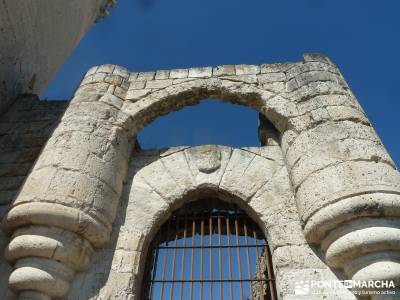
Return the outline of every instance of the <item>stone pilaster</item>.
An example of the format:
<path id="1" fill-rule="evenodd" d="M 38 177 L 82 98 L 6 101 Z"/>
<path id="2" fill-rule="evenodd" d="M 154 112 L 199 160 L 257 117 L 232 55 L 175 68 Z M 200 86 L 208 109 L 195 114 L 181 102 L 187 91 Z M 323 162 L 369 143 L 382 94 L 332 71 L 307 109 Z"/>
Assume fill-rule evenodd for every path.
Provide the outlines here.
<path id="1" fill-rule="evenodd" d="M 309 243 L 321 246 L 328 264 L 332 268 L 344 269 L 347 276 L 355 280 L 394 280 L 398 285 L 400 276 L 400 258 L 398 252 L 400 248 L 400 175 L 357 101 L 337 69 L 328 59 L 317 55 L 305 55 L 304 64 L 290 70 L 287 86 L 288 93 L 297 104 L 300 113 L 285 133 L 282 140 L 289 172 L 295 193 L 300 217 L 303 223 L 305 236 Z"/>
<path id="2" fill-rule="evenodd" d="M 61 298 L 66 295 L 75 273 L 86 269 L 94 249 L 103 245 L 108 241 L 112 223 L 115 218 L 118 200 L 122 189 L 122 183 L 125 176 L 132 139 L 122 125 L 126 120 L 119 110 L 122 105 L 126 90 L 126 80 L 128 73 L 125 69 L 109 65 L 104 65 L 90 70 L 76 92 L 60 123 L 47 143 L 4 220 L 4 228 L 13 236 L 6 250 L 6 257 L 12 264 L 14 268 L 9 280 L 9 285 L 18 295 L 20 299 L 46 299 Z"/>

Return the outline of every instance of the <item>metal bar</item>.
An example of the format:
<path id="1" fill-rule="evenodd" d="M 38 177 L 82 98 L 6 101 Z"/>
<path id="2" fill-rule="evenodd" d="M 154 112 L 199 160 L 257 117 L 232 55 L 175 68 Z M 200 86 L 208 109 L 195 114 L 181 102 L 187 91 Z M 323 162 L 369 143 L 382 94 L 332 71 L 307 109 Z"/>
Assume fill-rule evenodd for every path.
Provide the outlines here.
<path id="1" fill-rule="evenodd" d="M 199 289 L 200 296 L 200 300 L 204 299 L 203 298 L 203 270 L 203 248 L 200 248 L 200 284 L 200 291 Z M 205 218 L 201 219 L 201 227 L 200 240 L 200 244 L 203 245 L 204 241 L 204 219 Z"/>
<path id="2" fill-rule="evenodd" d="M 230 248 L 227 249 L 228 253 L 228 257 L 229 263 L 228 265 L 229 269 L 228 268 L 229 274 L 229 279 L 232 280 L 232 266 L 231 253 Z M 226 224 L 227 240 L 227 244 L 230 245 L 230 230 L 229 217 L 227 217 L 226 220 Z M 230 281 L 230 299 L 233 299 L 233 288 L 232 281 Z"/>
<path id="3" fill-rule="evenodd" d="M 257 268 L 260 257 L 259 254 L 258 247 L 256 247 L 256 275 L 257 279 L 259 275 L 259 270 Z M 254 229 L 254 224 L 252 224 L 253 234 L 254 241 L 257 245 L 258 243 L 257 234 L 255 228 Z M 259 287 L 260 289 L 260 297 L 263 297 L 264 295 L 264 291 L 263 286 L 261 283 Z"/>
<path id="4" fill-rule="evenodd" d="M 220 280 L 222 280 L 223 276 L 222 269 L 222 249 L 223 248 L 219 247 L 219 268 Z M 218 236 L 219 246 L 222 246 L 221 235 L 221 218 L 218 217 L 217 221 L 218 223 Z M 223 300 L 223 285 L 222 281 L 220 281 L 220 299 Z"/>
<path id="5" fill-rule="evenodd" d="M 243 277 L 242 276 L 241 261 L 240 252 L 240 248 L 236 248 L 237 250 L 237 260 L 238 266 L 239 278 Z M 240 243 L 239 237 L 239 233 L 238 222 L 236 218 L 235 220 L 235 226 L 236 240 L 236 244 L 239 245 Z M 241 281 L 239 285 L 240 287 L 240 299 L 242 299 L 243 295 L 243 286 Z"/>
<path id="6" fill-rule="evenodd" d="M 182 250 L 181 267 L 181 274 L 180 276 L 182 281 L 184 279 L 185 263 L 185 249 Z M 187 220 L 185 215 L 184 223 L 183 240 L 183 245 L 186 246 L 187 227 Z M 181 286 L 180 295 L 180 300 L 184 299 L 183 298 L 184 283 L 182 282 Z"/>
<path id="7" fill-rule="evenodd" d="M 247 266 L 247 270 L 248 278 L 251 278 L 251 273 L 250 256 L 249 246 L 248 237 L 247 224 L 245 223 L 243 223 L 245 238 L 246 252 Z M 252 288 L 250 284 L 250 299 L 253 300 L 253 294 L 251 288 Z"/>
<path id="8" fill-rule="evenodd" d="M 162 280 L 163 282 L 161 284 L 160 300 L 163 300 L 164 290 L 164 282 L 166 268 L 166 264 L 168 253 L 168 249 L 165 249 L 165 251 L 163 259 L 162 276 Z M 167 230 L 167 238 L 166 245 L 168 245 L 169 236 L 170 232 L 170 220 L 168 221 Z"/>
<path id="9" fill-rule="evenodd" d="M 170 280 L 166 280 L 162 281 L 163 280 L 156 280 L 154 281 L 155 283 L 160 282 L 164 282 L 168 283 L 175 282 L 190 282 L 194 283 L 207 282 L 250 282 L 248 281 L 255 282 L 260 282 L 275 281 L 275 279 L 271 279 L 265 278 L 267 279 L 248 278 L 250 279 L 221 279 L 223 280 L 215 279 L 211 280 L 207 279 L 197 280 L 183 280 L 175 279 L 174 281 Z"/>
<path id="10" fill-rule="evenodd" d="M 153 283 L 156 277 L 157 265 L 158 260 L 159 250 L 157 247 L 155 250 L 154 248 L 156 255 L 155 253 L 155 258 L 152 266 L 153 272 L 152 277 L 152 281 Z M 151 284 L 150 287 L 151 291 L 150 292 L 150 298 L 151 300 L 154 299 L 154 289 L 155 289 L 153 284 Z"/>
<path id="11" fill-rule="evenodd" d="M 243 218 L 248 219 L 248 216 L 245 214 L 239 213 L 241 214 L 236 214 L 236 215 L 230 212 L 229 213 L 221 212 L 217 212 L 214 214 L 213 212 L 212 218 L 214 219 L 227 217 L 238 218 Z M 204 217 L 200 216 L 189 216 L 187 217 L 188 221 L 196 220 L 200 220 Z"/>
<path id="12" fill-rule="evenodd" d="M 173 300 L 174 287 L 174 283 L 173 281 L 175 277 L 175 269 L 176 263 L 175 265 L 176 259 L 176 253 L 177 249 L 175 248 L 173 250 L 172 270 L 172 283 L 170 289 L 170 300 Z M 174 243 L 175 247 L 177 246 L 178 237 L 179 229 L 179 221 L 178 217 L 176 217 L 175 222 L 176 222 L 175 231 L 175 239 Z"/>
<path id="13" fill-rule="evenodd" d="M 209 226 L 209 244 L 210 248 L 212 245 L 212 237 L 213 231 L 212 227 L 212 225 L 213 227 L 211 215 L 212 217 L 212 211 L 210 211 Z M 213 271 L 212 264 L 212 248 L 211 248 L 209 250 L 209 267 L 210 281 L 212 281 L 213 276 L 212 275 Z M 213 285 L 211 282 L 210 286 L 210 300 L 213 298 Z"/>
<path id="14" fill-rule="evenodd" d="M 266 262 L 267 270 L 267 274 L 269 279 L 271 279 L 273 278 L 273 274 L 271 265 L 270 260 L 271 257 L 270 256 L 269 250 L 265 243 L 264 244 L 264 248 Z M 275 300 L 274 286 L 271 280 L 269 283 L 269 288 L 271 299 L 271 300 Z"/>
<path id="15" fill-rule="evenodd" d="M 192 245 L 191 260 L 191 270 L 190 268 L 191 276 L 191 280 L 193 280 L 194 268 L 194 247 L 193 247 L 195 244 L 195 230 L 196 222 L 193 218 L 192 225 Z M 190 299 L 193 299 L 193 282 L 191 282 L 190 287 Z"/>
<path id="16" fill-rule="evenodd" d="M 167 246 L 169 247 L 164 246 L 160 246 L 157 248 L 162 249 L 167 249 L 165 248 L 172 249 L 190 249 L 194 248 L 197 249 L 204 248 L 202 249 L 208 248 L 206 249 L 213 248 L 254 248 L 258 247 L 259 248 L 263 248 L 263 245 L 247 245 L 249 246 L 243 245 L 211 245 L 213 246 L 207 245 L 202 245 L 204 246 L 198 245 L 194 245 L 196 246 Z"/>
<path id="17" fill-rule="evenodd" d="M 215 199 L 206 200 L 205 204 L 184 207 L 180 209 L 163 225 L 151 244 L 148 259 L 146 266 L 147 274 L 143 287 L 149 290 L 141 294 L 148 299 L 154 300 L 155 296 L 158 300 L 171 299 L 213 299 L 215 289 L 219 289 L 218 300 L 243 298 L 255 300 L 254 291 L 259 289 L 260 296 L 264 299 L 277 300 L 270 250 L 262 232 L 254 221 L 246 215 L 234 204 L 222 204 Z M 256 254 L 255 263 L 252 262 L 252 251 L 255 247 Z M 214 274 L 213 262 L 217 265 L 219 274 Z M 233 255 L 237 255 L 236 268 L 233 264 Z M 217 241 L 213 239 L 213 233 L 218 234 Z M 224 287 L 229 289 L 229 295 L 225 294 Z M 226 244 L 223 243 L 223 235 L 227 238 Z M 191 244 L 187 239 L 191 234 L 192 238 Z M 209 274 L 205 271 L 209 264 Z M 236 253 L 230 252 L 236 247 Z M 209 254 L 209 261 L 207 261 L 207 250 Z M 207 234 L 210 241 L 205 241 Z M 226 254 L 223 249 L 228 249 Z M 237 241 L 231 241 L 232 237 Z M 178 269 L 180 259 L 180 271 Z M 174 290 L 180 287 L 180 291 Z M 189 256 L 191 252 L 189 267 Z M 253 265 L 256 269 L 254 273 Z M 225 272 L 230 272 L 227 276 Z"/>

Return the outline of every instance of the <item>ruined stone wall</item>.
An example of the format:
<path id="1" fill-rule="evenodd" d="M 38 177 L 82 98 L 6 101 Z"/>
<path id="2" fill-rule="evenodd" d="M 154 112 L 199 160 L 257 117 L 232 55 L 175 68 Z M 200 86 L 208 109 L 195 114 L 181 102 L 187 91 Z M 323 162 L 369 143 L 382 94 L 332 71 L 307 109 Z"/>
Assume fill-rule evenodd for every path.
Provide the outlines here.
<path id="1" fill-rule="evenodd" d="M 67 106 L 67 101 L 40 101 L 36 96 L 30 95 L 20 97 L 16 103 L 7 111 L 0 116 L 0 218 L 2 219 L 8 209 L 11 202 L 15 197 L 43 147 L 61 118 Z M 0 299 L 8 299 L 5 295 L 8 283 L 7 277 L 10 273 L 11 269 L 9 265 L 5 263 L 3 256 L 5 247 L 8 239 L 0 232 L 0 275 Z"/>
<path id="2" fill-rule="evenodd" d="M 114 281 L 122 299 L 135 299 L 140 289 L 140 269 L 123 271 L 125 267 L 132 268 L 142 263 L 145 247 L 134 253 L 117 254 L 118 245 L 110 241 L 110 234 L 121 219 L 121 199 L 126 199 L 123 192 L 132 176 L 127 176 L 133 145 L 138 131 L 156 118 L 206 98 L 219 98 L 225 101 L 252 107 L 270 121 L 279 133 L 278 141 L 270 143 L 270 137 L 264 138 L 267 148 L 274 145 L 280 149 L 282 170 L 287 173 L 277 188 L 276 194 L 287 192 L 278 188 L 290 186 L 295 205 L 287 205 L 282 199 L 277 203 L 256 195 L 265 186 L 254 180 L 228 181 L 227 192 L 253 208 L 253 217 L 260 220 L 269 242 L 278 244 L 272 256 L 276 274 L 278 290 L 282 299 L 292 299 L 293 289 L 289 284 L 297 279 L 325 278 L 368 279 L 392 279 L 397 282 L 400 277 L 400 259 L 398 253 L 400 226 L 400 175 L 357 101 L 335 65 L 322 55 L 305 54 L 302 62 L 264 65 L 236 65 L 147 72 L 130 72 L 122 67 L 105 65 L 90 69 L 81 83 L 60 122 L 48 141 L 3 221 L 5 231 L 13 236 L 6 250 L 6 259 L 14 265 L 8 284 L 23 299 L 49 299 L 67 297 L 75 277 L 86 276 L 104 277 L 101 271 L 94 275 L 84 271 L 91 268 L 90 258 L 105 249 L 114 249 L 109 253 L 118 263 L 106 271 L 106 277 Z M 155 180 L 163 175 L 159 168 L 143 168 L 152 182 L 152 192 L 140 184 L 130 189 L 135 209 L 126 214 L 133 223 L 148 226 L 141 231 L 147 232 L 145 240 L 151 238 L 152 233 L 146 230 L 159 224 L 175 202 L 182 198 L 168 183 L 171 179 Z M 260 153 L 242 172 L 256 170 L 266 187 L 271 170 Z M 108 280 L 103 280 L 104 290 L 98 291 L 98 286 L 86 285 L 92 297 L 113 292 Z M 247 155 L 242 155 L 240 160 L 231 166 L 233 172 L 242 170 Z M 138 264 L 118 262 L 118 255 L 123 259 L 140 257 Z M 279 214 L 268 215 L 267 205 L 282 209 Z M 165 188 L 165 199 L 157 199 L 158 188 Z M 140 204 L 150 215 L 135 215 Z M 201 175 L 204 185 L 212 186 L 210 177 Z M 297 219 L 287 220 L 292 214 L 285 209 L 293 209 Z M 191 187 L 190 178 L 177 174 Z M 260 136 L 270 134 L 260 127 Z M 272 220 L 281 226 L 266 226 Z M 150 208 L 154 206 L 161 210 L 159 214 Z M 322 289 L 322 298 L 329 295 Z M 232 149 L 231 153 L 244 153 Z"/>

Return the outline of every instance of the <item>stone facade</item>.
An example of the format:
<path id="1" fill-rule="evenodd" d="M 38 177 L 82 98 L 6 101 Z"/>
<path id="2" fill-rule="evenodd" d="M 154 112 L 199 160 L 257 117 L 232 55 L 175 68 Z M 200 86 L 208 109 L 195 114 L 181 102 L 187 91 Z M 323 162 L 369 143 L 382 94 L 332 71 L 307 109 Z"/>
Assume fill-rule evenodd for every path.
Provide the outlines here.
<path id="1" fill-rule="evenodd" d="M 400 271 L 399 245 L 400 175 L 357 101 L 335 65 L 327 57 L 306 53 L 302 62 L 264 65 L 234 65 L 135 73 L 115 65 L 102 65 L 89 70 L 43 149 L 3 219 L 3 230 L 10 238 L 5 251 L 5 259 L 14 267 L 9 279 L 9 286 L 18 299 L 139 299 L 147 247 L 157 229 L 173 210 L 185 203 L 209 195 L 237 203 L 260 225 L 270 245 L 279 299 L 312 299 L 308 296 L 295 295 L 294 282 L 307 280 L 352 279 L 392 279 L 399 285 Z M 139 130 L 158 117 L 199 101 L 205 98 L 216 98 L 254 108 L 261 114 L 259 135 L 263 146 L 239 149 L 221 146 L 183 147 L 150 151 L 134 151 L 135 138 Z M 313 299 L 357 299 L 348 290 L 320 289 Z M 11 294 L 3 285 L 0 295 Z M 265 122 L 269 122 L 276 128 L 271 131 Z M 371 300 L 388 299 L 371 296 Z"/>

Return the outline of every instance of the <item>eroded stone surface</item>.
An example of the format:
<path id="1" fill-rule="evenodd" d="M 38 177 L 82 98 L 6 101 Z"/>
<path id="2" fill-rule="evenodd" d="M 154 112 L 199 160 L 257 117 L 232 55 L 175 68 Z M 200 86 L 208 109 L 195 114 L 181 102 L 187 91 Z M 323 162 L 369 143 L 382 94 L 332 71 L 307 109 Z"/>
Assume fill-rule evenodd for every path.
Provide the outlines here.
<path id="1" fill-rule="evenodd" d="M 314 268 L 324 271 L 327 267 L 306 243 L 304 239 L 290 186 L 288 174 L 284 166 L 283 157 L 278 146 L 262 147 L 253 147 L 238 149 L 219 146 L 202 146 L 194 148 L 182 147 L 137 152 L 133 157 L 121 200 L 123 204 L 120 208 L 112 233 L 111 240 L 106 249 L 100 251 L 95 255 L 94 263 L 87 273 L 78 276 L 67 299 L 80 299 L 81 290 L 100 290 L 98 294 L 94 295 L 89 299 L 101 299 L 106 296 L 113 299 L 130 299 L 135 296 L 132 291 L 121 294 L 121 289 L 126 291 L 126 280 L 130 281 L 131 286 L 138 286 L 143 274 L 144 252 L 156 230 L 168 217 L 171 212 L 188 201 L 211 195 L 228 200 L 231 194 L 245 200 L 236 200 L 238 205 L 244 208 L 253 218 L 261 223 L 270 244 L 275 272 L 295 269 L 300 270 Z M 254 195 L 245 196 L 247 192 L 239 192 L 238 185 L 240 181 L 244 184 L 251 181 L 260 190 Z M 221 166 L 212 172 L 202 172 L 197 169 L 204 164 L 214 165 L 216 157 L 221 160 Z M 252 170 L 251 163 L 260 167 L 261 173 Z M 282 286 L 290 286 L 291 282 L 282 283 Z M 196 169 L 198 175 L 192 174 Z M 285 290 L 278 292 L 284 294 Z"/>
<path id="2" fill-rule="evenodd" d="M 74 286 L 68 296 L 72 299 L 136 299 L 140 292 L 140 284 L 147 246 L 157 229 L 170 213 L 185 202 L 210 195 L 236 202 L 261 226 L 271 246 L 278 292 L 282 299 L 289 299 L 295 290 L 290 282 L 296 279 L 336 278 L 328 267 L 340 267 L 344 278 L 365 278 L 365 274 L 373 272 L 375 278 L 384 278 L 380 269 L 388 269 L 390 279 L 400 278 L 400 258 L 392 254 L 399 249 L 393 235 L 398 230 L 394 222 L 400 215 L 400 178 L 399 173 L 337 68 L 328 58 L 318 55 L 305 55 L 303 62 L 254 66 L 243 65 L 140 72 L 131 72 L 115 65 L 103 65 L 89 70 L 56 128 L 30 171 L 27 166 L 12 168 L 16 158 L 11 154 L 0 154 L 15 174 L 10 180 L 6 174 L 0 174 L 1 204 L 5 232 L 15 233 L 22 228 L 35 238 L 26 239 L 25 252 L 18 252 L 20 240 L 15 235 L 10 244 L 9 258 L 17 260 L 10 283 L 14 289 L 23 293 L 39 293 L 52 296 L 67 293 L 69 282 Z M 276 128 L 274 140 L 263 147 L 236 148 L 215 146 L 195 148 L 183 147 L 151 151 L 138 151 L 132 156 L 134 138 L 139 130 L 160 116 L 198 102 L 204 98 L 216 98 L 254 108 Z M 39 249 L 44 258 L 35 259 L 33 249 L 36 242 L 47 234 L 34 228 L 56 227 L 99 249 L 94 255 L 94 263 L 73 282 L 73 274 L 81 270 L 67 260 L 60 262 L 45 257 L 54 241 Z M 382 223 L 382 240 L 375 238 L 374 223 L 369 221 L 372 216 Z M 49 291 L 43 284 L 50 277 L 61 288 L 57 291 Z M 25 286 L 23 273 L 30 267 L 35 269 Z M 65 274 L 48 272 L 57 265 Z M 368 245 L 368 254 L 358 250 L 364 244 Z M 364 226 L 353 239 L 352 234 L 360 225 Z M 18 189 L 18 196 L 9 208 L 8 203 L 14 198 Z M 302 255 L 297 259 L 292 256 L 297 251 Z M 70 246 L 68 251 L 77 252 L 77 248 Z M 38 289 L 30 283 L 37 279 Z M 126 235 L 132 235 L 132 242 L 127 241 Z M 350 293 L 344 299 L 355 299 Z M 25 184 L 20 188 L 28 172 Z"/>

